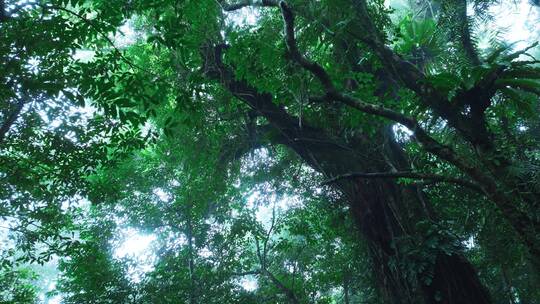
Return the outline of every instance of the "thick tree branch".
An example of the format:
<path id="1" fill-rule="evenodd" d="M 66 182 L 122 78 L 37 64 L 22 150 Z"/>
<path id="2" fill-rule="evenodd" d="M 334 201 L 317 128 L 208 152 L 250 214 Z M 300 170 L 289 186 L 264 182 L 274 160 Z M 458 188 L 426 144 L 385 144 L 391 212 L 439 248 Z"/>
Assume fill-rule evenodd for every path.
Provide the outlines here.
<path id="1" fill-rule="evenodd" d="M 237 80 L 231 67 L 223 64 L 221 57 L 224 47 L 209 45 L 202 48 L 204 73 L 211 78 L 219 81 L 234 95 L 262 115 L 267 118 L 270 123 L 275 126 L 287 141 L 287 145 L 294 150 L 314 169 L 324 173 L 342 173 L 334 168 L 325 166 L 325 162 L 331 161 L 325 153 L 312 153 L 321 149 L 321 145 L 294 142 L 294 138 L 317 138 L 332 139 L 324 134 L 320 129 L 309 127 L 307 124 L 300 129 L 296 119 L 281 107 L 273 103 L 273 96 L 268 93 L 261 92 L 244 80 Z M 380 116 L 400 122 L 415 133 L 415 137 L 425 150 L 454 165 L 482 187 L 483 192 L 495 202 L 512 225 L 524 239 L 532 254 L 536 257 L 540 257 L 540 247 L 537 242 L 538 238 L 536 231 L 526 224 L 531 218 L 519 210 L 515 203 L 515 199 L 506 190 L 499 187 L 499 181 L 485 169 L 485 167 L 458 155 L 449 147 L 438 142 L 420 127 L 416 121 L 395 111 L 385 112 L 385 108 L 364 103 L 354 98 L 339 94 L 334 91 L 335 95 L 325 96 L 323 100 L 348 101 L 367 113 L 378 114 L 385 114 Z M 459 113 L 459 117 L 452 117 L 455 111 L 447 113 L 452 119 L 447 119 L 450 125 L 465 135 L 465 139 L 474 142 L 476 134 L 468 137 L 467 132 L 475 131 L 470 124 L 462 124 L 462 119 L 468 118 Z M 441 100 L 436 93 L 428 85 L 426 94 L 420 96 L 427 100 L 427 105 L 435 103 L 433 110 L 437 112 L 450 105 L 446 97 Z M 396 55 L 382 44 L 384 50 L 388 51 L 386 55 L 391 57 Z M 429 100 L 426 96 L 435 96 L 433 100 Z M 443 108 L 435 106 L 440 101 Z M 280 7 L 287 9 L 287 5 L 282 1 L 285 5 Z M 348 155 L 348 151 L 342 151 L 344 155 Z M 380 56 L 383 61 L 386 57 Z M 291 17 L 293 12 L 289 10 Z"/>
<path id="2" fill-rule="evenodd" d="M 265 117 L 277 132 L 273 137 L 278 136 L 279 143 L 283 143 L 291 148 L 300 155 L 315 169 L 324 172 L 320 165 L 320 160 L 311 153 L 313 149 L 318 150 L 322 148 L 332 147 L 339 147 L 343 150 L 350 150 L 350 148 L 345 149 L 343 144 L 339 141 L 332 137 L 327 135 L 323 130 L 313 127 L 305 122 L 300 129 L 297 118 L 291 115 L 283 108 L 273 102 L 273 98 L 271 94 L 260 91 L 244 80 L 238 80 L 233 69 L 229 66 L 224 64 L 222 60 L 223 52 L 228 46 L 222 44 L 217 46 L 209 45 L 203 46 L 201 50 L 203 61 L 203 73 L 210 78 L 221 82 L 228 91 L 240 100 L 260 114 Z M 351 150 L 346 152 L 353 153 Z"/>
<path id="3" fill-rule="evenodd" d="M 483 193 L 482 189 L 476 184 L 459 178 L 455 178 L 438 175 L 434 174 L 422 173 L 407 171 L 402 171 L 398 172 L 380 172 L 370 173 L 354 172 L 334 177 L 323 182 L 321 185 L 329 185 L 344 179 L 365 178 L 405 178 L 425 180 L 429 180 L 435 182 L 451 183 L 470 188 L 476 191 Z"/>
<path id="4" fill-rule="evenodd" d="M 256 275 L 260 275 L 261 273 L 261 271 L 259 270 L 251 270 L 253 271 L 237 272 L 230 273 L 231 276 L 241 276 Z"/>
<path id="5" fill-rule="evenodd" d="M 418 124 L 411 118 L 390 109 L 377 105 L 366 103 L 353 97 L 347 96 L 337 91 L 332 82 L 330 77 L 324 68 L 317 63 L 310 60 L 301 54 L 297 46 L 294 30 L 294 15 L 292 11 L 284 1 L 280 1 L 280 5 L 284 19 L 285 35 L 286 44 L 292 59 L 302 67 L 310 72 L 320 81 L 324 88 L 326 96 L 321 99 L 330 100 L 337 100 L 349 106 L 357 109 L 363 112 L 387 118 L 400 123 L 411 129 L 415 129 L 419 128 Z"/>
<path id="6" fill-rule="evenodd" d="M 294 141 L 295 138 L 310 138 L 335 141 L 318 128 L 314 128 L 306 124 L 301 128 L 298 127 L 298 120 L 284 109 L 273 102 L 273 97 L 270 93 L 261 92 L 244 80 L 238 80 L 233 69 L 222 62 L 222 54 L 226 46 L 210 44 L 202 47 L 203 71 L 209 78 L 219 81 L 236 97 L 241 100 L 266 118 L 286 139 L 286 145 L 293 149 L 303 159 L 317 171 L 333 176 L 341 174 L 342 169 L 326 165 L 334 161 L 322 148 L 321 144 Z M 378 114 L 383 117 L 402 123 L 414 132 L 415 137 L 425 150 L 454 165 L 481 186 L 484 193 L 495 202 L 512 225 L 524 239 L 532 254 L 536 257 L 540 257 L 540 247 L 537 242 L 538 238 L 536 230 L 532 229 L 526 224 L 531 218 L 519 210 L 512 195 L 499 187 L 499 182 L 484 167 L 456 154 L 451 148 L 438 142 L 420 127 L 416 121 L 394 111 L 384 112 L 385 108 L 364 103 L 361 101 L 334 91 L 334 96 L 324 96 L 324 100 L 347 101 L 354 105 L 358 105 L 359 109 L 367 113 Z M 357 156 L 352 152 L 341 150 L 341 155 L 353 158 Z M 293 16 L 292 11 L 288 10 L 289 16 Z M 287 5 L 285 4 L 282 8 L 288 9 Z M 289 39 L 289 43 L 295 40 Z"/>
<path id="7" fill-rule="evenodd" d="M 436 115 L 448 121 L 449 125 L 454 128 L 469 142 L 475 147 L 480 146 L 482 150 L 489 151 L 493 150 L 493 137 L 486 125 L 485 121 L 468 117 L 465 113 L 463 107 L 453 101 L 449 101 L 447 97 L 443 95 L 431 85 L 422 72 L 415 66 L 409 62 L 403 59 L 387 46 L 385 44 L 378 30 L 370 17 L 365 0 L 352 0 L 353 5 L 359 19 L 365 29 L 361 36 L 357 33 L 350 33 L 369 46 L 377 55 L 385 67 L 408 88 L 415 92 L 420 98 L 420 102 L 434 111 Z M 486 132 L 477 132 L 479 129 Z"/>
<path id="8" fill-rule="evenodd" d="M 292 59 L 302 66 L 305 69 L 311 72 L 320 81 L 324 88 L 327 93 L 336 92 L 335 88 L 329 76 L 322 66 L 313 61 L 309 60 L 301 54 L 297 46 L 294 30 L 294 15 L 292 11 L 288 6 L 285 1 L 281 1 L 280 6 L 282 13 L 284 21 L 285 36 L 286 44 Z"/>
<path id="9" fill-rule="evenodd" d="M 476 117 L 471 119 L 462 113 L 462 102 L 449 101 L 446 97 L 442 95 L 426 81 L 425 76 L 419 69 L 409 62 L 403 59 L 384 44 L 377 29 L 371 20 L 364 0 L 352 0 L 353 5 L 365 30 L 361 36 L 356 33 L 350 33 L 370 47 L 379 56 L 386 68 L 395 78 L 400 80 L 410 89 L 417 93 L 422 103 L 434 110 L 437 115 L 448 121 L 450 125 L 460 132 L 472 145 L 484 151 L 493 151 L 493 137 L 488 129 L 484 119 Z M 289 20 L 290 26 L 285 26 L 287 43 L 291 57 L 303 67 L 319 79 L 326 92 L 334 93 L 336 90 L 330 78 L 320 65 L 302 56 L 297 47 L 294 35 L 294 19 L 293 12 L 284 1 L 278 1 L 282 11 L 284 20 Z M 253 0 L 244 0 L 233 4 L 224 5 L 224 10 L 233 10 L 248 6 L 277 6 L 278 0 L 257 1 Z M 331 98 L 352 105 L 350 98 L 342 95 L 336 95 Z M 471 103 L 475 103 L 487 108 L 485 98 L 479 101 L 468 93 L 467 95 L 473 97 Z M 379 115 L 372 112 L 377 109 L 366 103 L 363 108 L 369 113 Z M 398 121 L 412 130 L 419 126 L 412 126 L 404 121 Z M 393 116 L 394 113 L 386 112 L 381 116 L 395 120 L 387 115 Z M 318 101 L 312 97 L 311 101 Z"/>
<path id="10" fill-rule="evenodd" d="M 219 1 L 219 2 L 221 6 L 224 11 L 233 11 L 246 7 L 250 6 L 251 7 L 277 7 L 279 1 L 277 0 L 243 0 L 233 3 L 228 3 L 224 1 Z"/>
<path id="11" fill-rule="evenodd" d="M 311 61 L 301 54 L 297 47 L 294 30 L 294 15 L 292 11 L 284 1 L 280 1 L 280 5 L 284 20 L 286 44 L 292 59 L 305 69 L 311 72 L 322 84 L 325 89 L 326 99 L 339 101 L 349 106 L 365 113 L 383 117 L 402 124 L 414 132 L 416 140 L 429 152 L 453 164 L 459 168 L 468 172 L 475 169 L 475 174 L 481 174 L 476 169 L 470 166 L 455 153 L 451 148 L 440 143 L 430 136 L 420 125 L 415 119 L 406 116 L 400 113 L 379 105 L 368 104 L 356 98 L 349 96 L 337 91 L 333 85 L 330 77 L 323 67 L 315 62 Z"/>
<path id="12" fill-rule="evenodd" d="M 420 96 L 432 95 L 437 92 L 426 86 L 425 75 L 415 66 L 411 63 L 403 59 L 389 48 L 385 44 L 381 37 L 382 35 L 371 19 L 368 10 L 367 5 L 365 0 L 351 0 L 359 21 L 362 25 L 363 29 L 362 33 L 350 33 L 372 49 L 381 60 L 383 64 L 393 75 L 397 79 L 401 80 L 407 87 L 415 92 Z M 430 96 L 424 102 L 435 104 L 441 96 Z M 433 97 L 437 97 L 435 101 Z"/>

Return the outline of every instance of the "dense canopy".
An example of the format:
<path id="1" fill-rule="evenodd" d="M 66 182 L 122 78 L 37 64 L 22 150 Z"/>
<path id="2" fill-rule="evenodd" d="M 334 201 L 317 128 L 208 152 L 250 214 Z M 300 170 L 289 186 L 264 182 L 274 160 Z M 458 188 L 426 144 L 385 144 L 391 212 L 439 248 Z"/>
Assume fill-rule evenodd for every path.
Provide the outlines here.
<path id="1" fill-rule="evenodd" d="M 529 0 L 119 0 L 2 0 L 0 10 L 0 303 L 387 303 L 500 304 L 540 303 L 540 46 L 540 2 Z"/>

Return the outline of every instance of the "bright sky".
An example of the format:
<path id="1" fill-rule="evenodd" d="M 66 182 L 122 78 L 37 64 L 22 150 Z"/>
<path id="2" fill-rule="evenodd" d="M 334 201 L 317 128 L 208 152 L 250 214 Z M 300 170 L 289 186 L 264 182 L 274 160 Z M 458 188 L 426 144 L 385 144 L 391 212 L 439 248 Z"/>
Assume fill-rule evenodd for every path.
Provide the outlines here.
<path id="1" fill-rule="evenodd" d="M 486 28 L 492 31 L 500 31 L 503 39 L 510 42 L 518 42 L 515 48 L 522 48 L 535 41 L 540 39 L 540 26 L 537 25 L 540 18 L 540 7 L 531 5 L 529 0 L 505 0 L 491 6 L 489 12 L 493 16 L 493 20 Z M 385 0 L 385 5 L 395 8 L 399 11 L 409 8 L 409 3 L 413 0 Z M 489 35 L 483 35 L 477 38 L 480 38 L 482 46 L 487 46 L 485 38 L 489 38 Z M 473 14 L 473 8 L 472 6 L 467 9 L 469 14 Z"/>
<path id="2" fill-rule="evenodd" d="M 136 230 L 132 228 L 127 228 L 123 231 L 124 237 L 120 245 L 115 251 L 115 257 L 119 258 L 144 256 L 149 249 L 151 244 L 156 238 L 156 236 L 152 234 L 143 234 Z"/>
<path id="3" fill-rule="evenodd" d="M 153 234 L 145 234 L 135 229 L 128 227 L 121 230 L 122 236 L 117 247 L 114 252 L 114 258 L 121 259 L 127 258 L 132 259 L 136 262 L 137 267 L 130 268 L 128 274 L 134 282 L 139 282 L 142 276 L 145 273 L 153 270 L 155 255 L 151 246 L 157 237 Z"/>
<path id="4" fill-rule="evenodd" d="M 517 42 L 516 47 L 518 49 L 526 47 L 536 40 L 540 39 L 540 27 L 538 23 L 540 20 L 540 8 L 530 4 L 528 0 L 518 0 L 516 1 L 501 1 L 500 4 L 491 7 L 490 12 L 494 17 L 494 24 L 492 28 L 502 30 L 502 37 L 509 42 Z"/>
<path id="5" fill-rule="evenodd" d="M 239 280 L 240 287 L 241 285 L 245 290 L 250 292 L 256 290 L 258 287 L 258 282 L 256 277 L 252 276 L 246 276 Z"/>

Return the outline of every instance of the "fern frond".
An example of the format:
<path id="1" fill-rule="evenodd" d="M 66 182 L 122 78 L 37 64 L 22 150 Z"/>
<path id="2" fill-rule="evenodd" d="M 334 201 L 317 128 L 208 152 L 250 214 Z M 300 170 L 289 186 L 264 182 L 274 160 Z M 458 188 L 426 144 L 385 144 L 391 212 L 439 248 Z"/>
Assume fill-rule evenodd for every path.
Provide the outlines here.
<path id="1" fill-rule="evenodd" d="M 492 64 L 505 52 L 506 52 L 512 48 L 514 44 L 505 44 L 499 46 L 486 57 L 485 61 L 490 64 Z"/>

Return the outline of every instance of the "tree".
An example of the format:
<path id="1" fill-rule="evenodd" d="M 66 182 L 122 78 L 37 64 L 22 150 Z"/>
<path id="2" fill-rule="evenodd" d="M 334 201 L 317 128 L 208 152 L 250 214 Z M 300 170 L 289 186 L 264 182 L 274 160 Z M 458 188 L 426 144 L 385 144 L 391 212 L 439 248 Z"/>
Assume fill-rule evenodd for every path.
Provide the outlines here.
<path id="1" fill-rule="evenodd" d="M 444 195 L 462 196 L 476 205 L 475 212 L 505 220 L 508 237 L 521 241 L 537 273 L 540 266 L 537 171 L 538 165 L 538 116 L 533 110 L 538 104 L 538 61 L 525 58 L 536 45 L 517 51 L 506 45 L 496 45 L 490 50 L 479 50 L 474 43 L 473 25 L 467 15 L 467 1 L 435 2 L 424 1 L 394 24 L 391 10 L 381 1 L 225 1 L 205 0 L 148 2 L 48 1 L 18 5 L 2 18 L 11 42 L 33 22 L 60 44 L 33 54 L 15 55 L 6 45 L 4 55 L 15 63 L 2 77 L 9 83 L 3 91 L 10 101 L 4 112 L 1 139 L 10 145 L 24 136 L 16 126 L 17 118 L 24 114 L 21 99 L 58 96 L 63 104 L 90 102 L 104 118 L 108 133 L 73 142 L 91 150 L 97 142 L 99 154 L 88 155 L 93 162 L 88 171 L 76 162 L 66 170 L 81 179 L 81 183 L 67 183 L 68 196 L 78 193 L 89 197 L 94 204 L 117 204 L 126 195 L 110 185 L 112 179 L 122 183 L 130 178 L 102 169 L 127 157 L 132 150 L 166 139 L 175 143 L 160 154 L 160 161 L 174 154 L 179 171 L 166 175 L 160 186 L 183 189 L 176 203 L 182 207 L 163 219 L 167 225 L 180 225 L 176 232 L 187 236 L 188 248 L 183 257 L 188 260 L 189 286 L 197 285 L 194 229 L 203 224 L 204 213 L 239 180 L 249 176 L 241 166 L 246 154 L 275 150 L 267 160 L 300 167 L 298 175 L 316 177 L 319 184 L 311 190 L 327 192 L 330 201 L 339 201 L 348 212 L 367 245 L 381 299 L 393 303 L 489 303 L 493 301 L 464 252 L 460 238 L 476 236 L 480 227 L 462 229 L 444 220 L 465 212 L 445 209 L 444 203 L 456 200 Z M 258 239 L 255 254 L 259 263 L 258 272 L 295 303 L 308 298 L 292 289 L 265 266 L 266 255 Z M 147 39 L 122 48 L 109 36 L 127 21 Z M 234 25 L 234 13 L 247 8 L 256 9 L 257 23 L 248 26 Z M 81 47 L 96 51 L 92 60 L 83 62 L 71 59 L 68 52 Z M 37 56 L 38 74 L 45 73 L 36 86 L 27 84 L 34 76 L 26 64 Z M 138 216 L 144 221 L 155 221 L 151 206 L 144 206 Z M 300 185 L 292 178 L 271 174 L 266 179 Z M 485 12 L 491 1 L 475 1 L 478 14 Z M 19 50 L 26 50 L 33 39 L 24 35 Z M 397 129 L 411 131 L 410 139 L 397 138 Z M 352 275 L 347 274 L 340 283 L 347 289 Z M 18 155 L 24 155 L 29 143 L 18 146 Z M 197 294 L 192 287 L 189 302 L 195 304 Z M 505 276 L 505 265 L 491 265 Z M 494 253 L 485 242 L 481 252 Z M 137 182 L 133 192 L 148 186 Z M 165 265 L 175 265 L 176 259 L 164 260 Z M 23 183 L 12 179 L 10 183 L 20 188 Z M 68 28 L 60 34 L 54 31 L 61 26 Z M 36 177 L 39 181 L 56 179 Z"/>
<path id="2" fill-rule="evenodd" d="M 33 286 L 32 281 L 36 275 L 30 269 L 22 268 L 15 270 L 2 270 L 0 273 L 0 286 L 3 290 L 0 294 L 0 301 L 7 304 L 16 303 L 34 303 L 37 299 L 37 292 L 35 286 Z"/>

